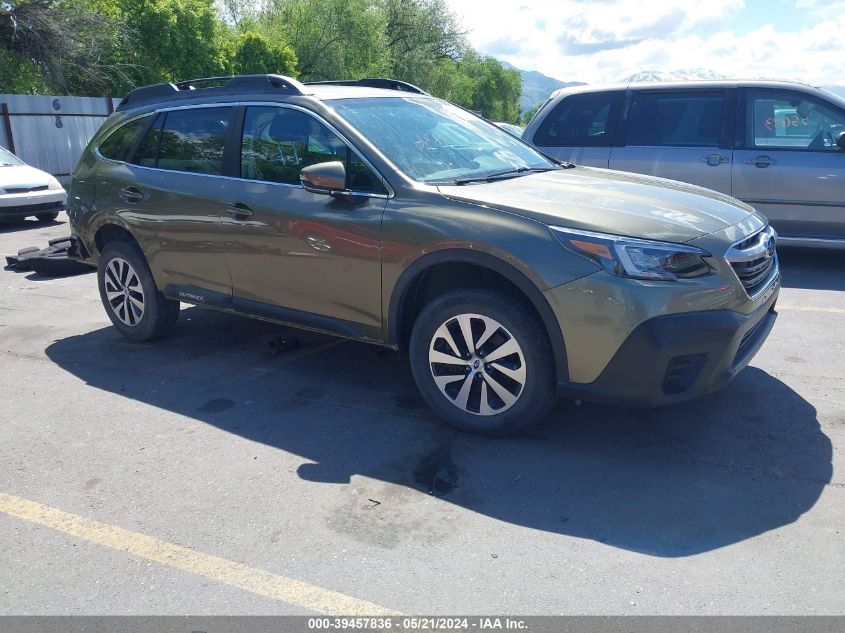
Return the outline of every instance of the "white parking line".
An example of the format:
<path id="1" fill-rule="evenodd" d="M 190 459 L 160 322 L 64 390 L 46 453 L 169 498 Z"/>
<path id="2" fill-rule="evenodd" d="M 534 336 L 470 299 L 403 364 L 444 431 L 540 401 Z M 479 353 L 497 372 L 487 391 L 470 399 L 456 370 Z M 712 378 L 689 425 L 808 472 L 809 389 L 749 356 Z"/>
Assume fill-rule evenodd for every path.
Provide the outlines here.
<path id="1" fill-rule="evenodd" d="M 845 314 L 845 308 L 827 307 L 802 306 L 798 305 L 782 304 L 777 304 L 775 309 L 778 311 L 789 311 L 812 312 L 826 313 Z"/>
<path id="2" fill-rule="evenodd" d="M 0 493 L 0 512 L 24 521 L 42 526 L 113 549 L 269 598 L 320 613 L 350 615 L 398 615 L 397 613 L 378 605 L 304 582 L 161 540 L 153 537 L 73 514 L 10 494 Z"/>

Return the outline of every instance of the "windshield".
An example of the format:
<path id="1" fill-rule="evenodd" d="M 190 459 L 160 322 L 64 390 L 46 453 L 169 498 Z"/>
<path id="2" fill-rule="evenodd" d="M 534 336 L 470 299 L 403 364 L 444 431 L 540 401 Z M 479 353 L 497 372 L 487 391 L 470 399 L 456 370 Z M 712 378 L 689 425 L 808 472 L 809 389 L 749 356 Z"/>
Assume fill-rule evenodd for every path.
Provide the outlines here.
<path id="1" fill-rule="evenodd" d="M 0 167 L 7 166 L 12 166 L 23 165 L 24 163 L 18 158 L 13 154 L 4 148 L 0 147 Z"/>
<path id="2" fill-rule="evenodd" d="M 391 97 L 387 98 L 345 99 L 332 101 L 335 111 L 366 137 L 405 174 L 416 180 L 427 183 L 445 183 L 470 178 L 482 178 L 490 175 L 537 169 L 554 169 L 555 165 L 540 154 L 506 132 L 467 111 L 440 100 L 426 97 Z"/>

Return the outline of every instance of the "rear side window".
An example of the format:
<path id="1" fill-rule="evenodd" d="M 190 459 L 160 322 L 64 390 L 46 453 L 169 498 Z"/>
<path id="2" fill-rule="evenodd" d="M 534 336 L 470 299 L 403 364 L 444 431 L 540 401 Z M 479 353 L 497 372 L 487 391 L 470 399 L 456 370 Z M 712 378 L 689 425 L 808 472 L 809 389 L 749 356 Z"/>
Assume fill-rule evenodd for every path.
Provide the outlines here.
<path id="1" fill-rule="evenodd" d="M 161 169 L 201 174 L 222 175 L 225 138 L 230 127 L 234 109 L 230 107 L 221 108 L 203 108 L 169 111 L 166 116 L 161 134 L 157 167 Z"/>
<path id="2" fill-rule="evenodd" d="M 136 150 L 131 160 L 131 163 L 142 166 L 155 168 L 156 164 L 163 123 L 165 115 L 161 114 L 147 132 Z"/>
<path id="3" fill-rule="evenodd" d="M 145 127 L 150 120 L 150 116 L 143 116 L 122 125 L 112 132 L 98 147 L 98 152 L 105 158 L 120 161 L 124 161 L 134 145 L 140 133 Z"/>
<path id="4" fill-rule="evenodd" d="M 615 92 L 601 92 L 571 95 L 559 102 L 548 114 L 542 122 L 534 136 L 533 143 L 538 146 L 555 147 L 587 147 L 591 146 L 608 147 L 612 145 L 615 124 L 624 95 L 620 90 Z"/>
<path id="5" fill-rule="evenodd" d="M 706 147 L 719 147 L 725 104 L 723 93 L 693 93 L 675 94 L 652 92 L 642 92 L 633 96 L 626 124 L 626 145 L 635 146 Z"/>

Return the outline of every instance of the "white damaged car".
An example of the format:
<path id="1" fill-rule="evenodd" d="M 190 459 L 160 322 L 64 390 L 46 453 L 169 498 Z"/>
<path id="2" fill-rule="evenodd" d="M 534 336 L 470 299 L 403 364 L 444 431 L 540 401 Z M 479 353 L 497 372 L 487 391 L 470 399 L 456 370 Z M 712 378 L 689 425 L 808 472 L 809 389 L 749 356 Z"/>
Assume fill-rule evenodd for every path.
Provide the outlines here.
<path id="1" fill-rule="evenodd" d="M 67 193 L 56 178 L 49 174 L 28 165 L 6 149 L 0 147 L 0 220 L 17 219 L 32 216 L 43 222 L 55 220 L 66 207 Z"/>

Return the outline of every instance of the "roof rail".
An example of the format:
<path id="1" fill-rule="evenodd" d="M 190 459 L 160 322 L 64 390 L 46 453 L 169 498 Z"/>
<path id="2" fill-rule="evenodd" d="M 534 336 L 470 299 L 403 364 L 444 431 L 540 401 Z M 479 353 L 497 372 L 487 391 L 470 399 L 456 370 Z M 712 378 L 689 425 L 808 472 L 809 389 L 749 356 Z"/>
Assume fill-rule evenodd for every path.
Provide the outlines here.
<path id="1" fill-rule="evenodd" d="M 330 85 L 353 86 L 376 88 L 408 92 L 429 96 L 431 95 L 417 86 L 400 80 L 384 78 L 363 78 L 356 80 L 334 80 L 307 82 L 305 85 Z"/>
<path id="2" fill-rule="evenodd" d="M 199 96 L 195 91 L 202 90 L 204 94 L 215 95 L 237 95 L 243 93 L 266 93 L 300 95 L 305 93 L 305 86 L 291 77 L 270 74 L 202 78 L 176 82 L 155 84 L 134 89 L 125 96 L 117 107 L 118 111 L 146 104 L 181 99 L 191 99 Z"/>

